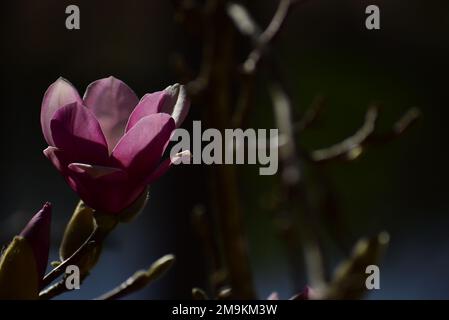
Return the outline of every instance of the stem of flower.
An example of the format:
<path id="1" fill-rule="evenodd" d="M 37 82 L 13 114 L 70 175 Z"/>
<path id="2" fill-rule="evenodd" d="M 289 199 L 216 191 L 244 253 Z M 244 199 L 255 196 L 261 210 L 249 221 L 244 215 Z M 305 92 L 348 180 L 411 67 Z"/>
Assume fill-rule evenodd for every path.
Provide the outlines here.
<path id="1" fill-rule="evenodd" d="M 70 291 L 72 289 L 68 289 L 65 282 L 67 278 L 63 277 L 61 280 L 53 284 L 42 291 L 40 292 L 39 297 L 40 300 L 49 300 L 57 296 L 66 292 Z M 80 280 L 81 284 L 87 276 L 89 274 L 84 274 L 86 275 L 82 275 Z"/>
<path id="2" fill-rule="evenodd" d="M 65 272 L 67 266 L 72 265 L 76 265 L 81 258 L 92 248 L 94 247 L 96 243 L 103 240 L 105 235 L 105 234 L 99 231 L 102 229 L 96 226 L 91 234 L 88 238 L 79 249 L 72 254 L 69 258 L 65 260 L 55 268 L 46 275 L 43 280 L 43 288 L 49 285 L 63 273 Z"/>

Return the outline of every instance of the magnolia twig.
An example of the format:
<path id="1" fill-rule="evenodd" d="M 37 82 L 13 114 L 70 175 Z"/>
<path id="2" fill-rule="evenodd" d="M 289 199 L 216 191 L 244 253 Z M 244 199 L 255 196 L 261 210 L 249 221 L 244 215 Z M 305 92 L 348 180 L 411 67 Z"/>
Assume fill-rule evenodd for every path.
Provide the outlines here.
<path id="1" fill-rule="evenodd" d="M 232 2 L 228 3 L 227 8 L 227 13 L 234 24 L 241 34 L 251 38 L 254 45 L 254 49 L 250 53 L 243 64 L 243 73 L 250 74 L 254 73 L 260 60 L 265 52 L 267 52 L 271 44 L 279 33 L 288 15 L 293 4 L 305 1 L 284 0 L 280 0 L 278 7 L 272 19 L 267 28 L 263 32 L 254 20 L 249 12 L 243 5 Z"/>
<path id="2" fill-rule="evenodd" d="M 293 5 L 304 1 L 284 0 L 280 0 L 278 7 L 271 21 L 266 29 L 261 33 L 256 42 L 256 46 L 251 52 L 247 58 L 243 65 L 243 72 L 250 74 L 254 72 L 260 60 L 263 55 L 269 48 L 269 46 L 277 36 L 282 28 L 285 22 L 288 15 L 291 11 L 290 9 Z"/>
<path id="3" fill-rule="evenodd" d="M 272 84 L 270 88 L 280 135 L 283 139 L 281 150 L 281 159 L 283 167 L 281 180 L 289 196 L 288 201 L 297 204 L 298 201 L 305 200 L 303 205 L 305 206 L 304 223 L 302 227 L 303 244 L 308 272 L 313 286 L 320 287 L 324 281 L 324 264 L 319 243 L 314 232 L 309 230 L 309 226 L 315 231 L 315 223 L 311 221 L 310 208 L 305 204 L 307 197 L 303 195 L 304 190 L 300 179 L 301 171 L 294 138 L 295 129 L 292 122 L 292 107 L 288 96 L 280 83 L 280 81 Z M 233 122 L 234 126 L 241 124 L 248 113 L 251 105 L 248 97 L 251 93 L 254 79 L 258 64 L 263 55 L 267 53 L 273 41 L 281 30 L 293 4 L 302 3 L 306 1 L 280 0 L 277 10 L 267 28 L 262 33 L 247 10 L 241 5 L 230 3 L 226 11 L 239 31 L 244 35 L 250 37 L 255 47 L 251 52 L 243 65 L 243 92 L 240 98 L 240 103 L 234 115 Z M 290 225 L 288 229 L 282 230 L 286 239 L 294 238 L 295 228 Z M 288 208 L 288 217 L 292 220 L 291 214 L 299 208 L 296 206 Z M 270 67 L 274 72 L 274 62 L 271 58 Z M 291 252 L 292 256 L 296 256 L 296 252 Z"/>
<path id="4" fill-rule="evenodd" d="M 253 50 L 249 54 L 242 66 L 242 83 L 241 94 L 235 111 L 232 120 L 233 127 L 242 127 L 247 118 L 251 110 L 254 84 L 254 74 L 258 64 L 262 57 L 270 51 L 271 45 L 280 32 L 294 4 L 305 3 L 308 0 L 280 0 L 276 11 L 271 21 L 263 32 L 260 27 L 255 21 L 247 9 L 243 5 L 233 2 L 229 2 L 226 9 L 229 17 L 241 34 L 250 38 L 254 46 Z"/>
<path id="5" fill-rule="evenodd" d="M 220 0 L 212 0 L 214 1 L 209 1 L 204 5 L 202 18 L 204 43 L 203 49 L 203 60 L 199 74 L 195 79 L 186 84 L 186 89 L 190 97 L 196 97 L 204 93 L 209 87 L 212 69 L 212 65 L 214 53 L 215 43 L 217 39 L 214 33 L 214 28 L 210 27 L 214 24 L 214 19 L 217 8 L 220 4 Z"/>
<path id="6" fill-rule="evenodd" d="M 221 129 L 226 128 L 230 123 L 231 89 L 233 71 L 233 45 L 234 31 L 226 13 L 226 0 L 210 0 L 202 2 L 202 28 L 203 44 L 202 63 L 197 78 L 187 83 L 186 86 L 189 96 L 204 97 L 208 99 L 208 108 L 203 108 L 202 112 L 209 126 Z M 237 179 L 234 167 L 220 166 L 212 175 L 213 186 L 211 194 L 217 197 L 217 206 L 213 209 L 217 212 L 220 230 L 219 235 L 222 252 L 229 278 L 229 282 L 233 289 L 236 298 L 244 298 L 249 299 L 254 297 L 254 293 L 245 236 L 241 214 L 241 210 L 237 194 Z"/>
<path id="7" fill-rule="evenodd" d="M 365 120 L 361 128 L 353 135 L 347 138 L 341 142 L 327 148 L 314 151 L 310 155 L 312 160 L 319 163 L 336 159 L 343 157 L 347 157 L 356 158 L 361 152 L 361 146 L 374 132 L 377 118 L 378 118 L 378 106 L 371 106 L 367 111 L 365 116 Z"/>
<path id="8" fill-rule="evenodd" d="M 253 43 L 256 44 L 259 37 L 262 32 L 260 28 L 254 20 L 246 8 L 240 3 L 228 2 L 226 10 L 228 15 L 240 33 L 245 36 L 251 38 Z"/>
<path id="9" fill-rule="evenodd" d="M 175 257 L 170 254 L 162 257 L 152 264 L 148 270 L 140 270 L 136 272 L 124 282 L 117 287 L 95 299 L 96 300 L 115 300 L 135 292 L 143 288 L 155 280 L 159 278 L 171 267 L 175 260 Z"/>
<path id="10" fill-rule="evenodd" d="M 415 107 L 410 109 L 395 123 L 390 131 L 386 133 L 381 134 L 377 134 L 370 136 L 367 142 L 370 144 L 380 144 L 388 142 L 395 139 L 399 137 L 403 134 L 411 127 L 415 124 L 422 114 L 418 108 Z"/>
<path id="11" fill-rule="evenodd" d="M 251 299 L 255 297 L 252 274 L 244 225 L 242 209 L 238 195 L 238 181 L 236 168 L 232 166 L 219 166 L 211 172 L 211 194 L 215 201 L 211 201 L 212 209 L 217 215 L 219 241 L 226 267 L 229 284 L 232 289 L 233 299 Z M 207 75 L 208 85 L 205 95 L 208 103 L 208 108 L 203 108 L 203 114 L 208 126 L 223 130 L 228 127 L 231 120 L 232 94 L 234 67 L 235 31 L 226 12 L 226 0 L 211 0 L 206 2 L 206 19 L 202 73 Z"/>
<path id="12" fill-rule="evenodd" d="M 365 146 L 376 144 L 385 143 L 394 139 L 401 135 L 416 122 L 420 115 L 418 108 L 413 108 L 406 112 L 395 124 L 392 130 L 384 134 L 376 134 L 375 131 L 379 110 L 377 106 L 372 106 L 367 110 L 364 123 L 355 134 L 330 147 L 311 152 L 310 157 L 313 162 L 320 163 L 328 162 L 332 160 L 353 160 L 359 157 L 362 153 Z"/>
<path id="13" fill-rule="evenodd" d="M 96 226 L 91 234 L 79 249 L 73 253 L 70 257 L 65 260 L 55 268 L 46 275 L 43 280 L 43 287 L 45 287 L 52 283 L 58 277 L 65 272 L 67 266 L 72 265 L 76 265 L 79 261 L 88 252 L 95 246 L 97 242 L 101 241 L 105 235 L 99 230 L 101 229 L 97 226 Z"/>
<path id="14" fill-rule="evenodd" d="M 248 116 L 251 109 L 254 84 L 255 79 L 254 75 L 258 63 L 264 53 L 267 52 L 272 42 L 279 32 L 290 10 L 291 5 L 297 2 L 290 0 L 281 0 L 271 22 L 262 33 L 261 29 L 254 20 L 248 11 L 243 5 L 231 2 L 227 6 L 226 10 L 231 20 L 239 31 L 244 35 L 251 38 L 254 48 L 249 55 L 242 67 L 242 83 L 241 92 L 236 110 L 233 115 L 232 122 L 233 127 L 242 127 Z"/>
<path id="15" fill-rule="evenodd" d="M 323 257 L 319 240 L 317 237 L 317 226 L 316 219 L 312 214 L 302 177 L 302 172 L 301 163 L 294 137 L 294 127 L 292 121 L 292 106 L 291 101 L 287 93 L 279 81 L 274 80 L 269 86 L 269 90 L 272 100 L 276 121 L 280 134 L 284 136 L 286 140 L 280 149 L 280 158 L 282 165 L 281 180 L 287 194 L 287 202 L 289 206 L 288 210 L 292 212 L 296 211 L 300 211 L 300 233 L 305 257 L 305 261 L 310 284 L 314 288 L 319 290 L 325 287 L 325 273 Z"/>
<path id="16" fill-rule="evenodd" d="M 40 300 L 48 300 L 62 294 L 74 290 L 72 289 L 68 289 L 65 282 L 66 281 L 66 277 L 64 276 L 61 280 L 44 289 L 44 290 L 40 292 L 39 297 Z M 87 276 L 89 274 L 85 274 L 81 276 L 80 283 L 82 283 Z"/>
<path id="17" fill-rule="evenodd" d="M 65 279 L 61 279 L 61 280 L 44 289 L 44 290 L 40 292 L 39 297 L 40 300 L 48 300 L 68 291 L 68 290 L 65 284 Z"/>

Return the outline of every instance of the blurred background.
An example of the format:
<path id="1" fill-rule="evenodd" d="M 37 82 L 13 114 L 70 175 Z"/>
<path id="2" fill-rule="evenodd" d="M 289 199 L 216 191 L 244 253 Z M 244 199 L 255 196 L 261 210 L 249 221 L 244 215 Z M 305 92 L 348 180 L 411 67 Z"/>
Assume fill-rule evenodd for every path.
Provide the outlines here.
<path id="1" fill-rule="evenodd" d="M 298 113 L 302 113 L 318 94 L 326 98 L 325 110 L 315 125 L 297 137 L 307 151 L 329 146 L 354 133 L 362 124 L 366 109 L 374 100 L 382 104 L 378 129 L 385 132 L 409 107 L 420 107 L 422 116 L 418 123 L 397 140 L 370 149 L 357 161 L 305 167 L 313 191 L 314 177 L 321 177 L 332 191 L 335 207 L 332 218 L 324 214 L 321 218 L 326 256 L 331 271 L 358 238 L 385 230 L 391 234 L 391 244 L 381 264 L 381 289 L 369 293 L 368 299 L 449 299 L 449 219 L 448 184 L 449 178 L 447 140 L 448 135 L 449 3 L 443 0 L 425 1 L 310 0 L 293 11 L 274 46 L 275 53 Z M 78 200 L 76 196 L 42 153 L 46 146 L 39 123 L 41 101 L 46 88 L 60 76 L 67 78 L 83 93 L 89 82 L 111 75 L 125 81 L 139 96 L 162 89 L 179 80 L 173 61 L 181 54 L 196 74 L 202 59 L 202 40 L 182 24 L 170 1 L 110 1 L 20 0 L 1 3 L 2 44 L 1 57 L 1 177 L 0 244 L 5 245 L 46 201 L 52 202 L 54 209 L 52 228 L 52 260 L 57 259 L 57 251 L 64 228 Z M 135 299 L 189 298 L 192 287 L 207 287 L 208 260 L 191 222 L 192 210 L 196 205 L 209 205 L 209 168 L 199 165 L 177 166 L 151 187 L 149 204 L 135 222 L 119 227 L 108 240 L 102 258 L 80 290 L 62 295 L 62 299 L 93 298 L 116 286 L 138 269 L 146 267 L 163 254 L 174 253 L 177 257 L 175 267 L 153 285 L 128 297 Z M 243 210 L 254 280 L 258 296 L 264 298 L 276 290 L 284 299 L 299 291 L 307 284 L 303 268 L 291 271 L 283 243 L 273 222 L 273 204 L 278 196 L 275 177 L 258 176 L 258 166 L 242 165 L 237 168 L 239 181 L 238 193 Z M 248 125 L 255 128 L 275 128 L 263 72 L 256 82 L 257 93 Z M 268 24 L 277 6 L 277 0 L 249 1 L 242 1 L 262 27 Z M 379 5 L 381 13 L 381 30 L 369 31 L 365 28 L 365 7 L 371 4 Z M 81 30 L 65 29 L 65 7 L 71 4 L 79 5 L 81 13 Z M 246 38 L 237 36 L 235 59 L 242 62 L 251 49 Z M 192 121 L 201 119 L 201 112 L 194 105 L 183 126 L 190 129 Z"/>

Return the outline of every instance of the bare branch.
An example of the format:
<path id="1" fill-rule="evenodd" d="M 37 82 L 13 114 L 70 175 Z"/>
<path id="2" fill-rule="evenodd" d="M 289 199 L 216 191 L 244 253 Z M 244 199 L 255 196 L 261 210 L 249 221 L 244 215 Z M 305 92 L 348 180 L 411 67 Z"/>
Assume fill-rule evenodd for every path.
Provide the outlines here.
<path id="1" fill-rule="evenodd" d="M 68 291 L 68 290 L 65 284 L 65 279 L 61 279 L 61 280 L 42 291 L 40 292 L 39 297 L 40 300 L 48 300 Z"/>
<path id="2" fill-rule="evenodd" d="M 320 287 L 324 286 L 325 275 L 323 258 L 319 241 L 315 235 L 316 224 L 307 204 L 307 199 L 301 177 L 301 166 L 294 138 L 295 129 L 292 120 L 292 107 L 290 99 L 278 78 L 269 85 L 269 90 L 272 98 L 276 118 L 282 139 L 280 150 L 282 169 L 281 179 L 289 198 L 290 206 L 288 212 L 290 218 L 302 206 L 305 214 L 301 215 L 302 220 L 300 233 L 303 238 L 303 245 L 308 273 L 313 286 Z M 271 44 L 281 30 L 293 4 L 306 2 L 300 1 L 281 0 L 274 16 L 266 30 L 261 33 L 258 27 L 245 8 L 240 5 L 229 5 L 227 12 L 231 19 L 242 34 L 251 38 L 255 47 L 246 60 L 243 66 L 243 77 L 242 81 L 244 88 L 240 101 L 245 102 L 240 104 L 235 115 L 234 125 L 240 124 L 248 112 L 250 105 L 248 97 L 251 93 L 252 85 L 259 61 L 269 50 Z M 274 61 L 270 59 L 270 70 L 275 73 Z M 291 236 L 296 230 L 290 228 L 286 232 Z"/>
<path id="3" fill-rule="evenodd" d="M 243 72 L 249 74 L 253 73 L 256 69 L 257 65 L 264 54 L 269 48 L 271 44 L 281 31 L 284 24 L 293 6 L 293 5 L 305 2 L 307 0 L 280 0 L 278 7 L 271 21 L 266 29 L 260 34 L 256 40 L 256 44 L 255 48 L 251 51 L 243 65 Z M 256 34 L 254 31 L 253 38 Z M 240 23 L 240 27 L 244 24 Z M 256 28 L 252 28 L 256 30 Z"/>
<path id="4" fill-rule="evenodd" d="M 415 107 L 410 109 L 393 125 L 392 130 L 386 133 L 373 135 L 369 138 L 368 142 L 373 145 L 378 144 L 383 144 L 393 140 L 399 137 L 412 127 L 412 126 L 416 124 L 417 120 L 420 118 L 421 114 L 420 110 Z"/>
<path id="5" fill-rule="evenodd" d="M 314 151 L 310 155 L 312 160 L 319 163 L 341 158 L 355 159 L 362 151 L 362 144 L 374 133 L 376 121 L 378 117 L 378 106 L 372 106 L 367 110 L 364 123 L 361 127 L 355 134 L 336 144 L 330 147 Z"/>
<path id="6" fill-rule="evenodd" d="M 45 287 L 52 283 L 56 279 L 65 272 L 67 266 L 72 265 L 77 265 L 80 260 L 93 248 L 103 239 L 103 235 L 99 232 L 99 228 L 95 227 L 94 231 L 92 233 L 89 237 L 78 250 L 73 253 L 69 258 L 65 260 L 55 268 L 51 271 L 44 277 L 42 286 Z"/>
<path id="7" fill-rule="evenodd" d="M 162 257 L 152 264 L 148 270 L 140 270 L 117 287 L 97 298 L 94 300 L 115 300 L 130 294 L 139 290 L 143 288 L 157 279 L 169 269 L 175 260 L 175 257 L 172 255 L 167 255 Z"/>
<path id="8" fill-rule="evenodd" d="M 265 31 L 259 36 L 256 46 L 251 52 L 247 58 L 243 65 L 243 71 L 248 74 L 250 74 L 254 72 L 262 56 L 265 52 L 271 42 L 279 32 L 281 29 L 281 27 L 285 21 L 289 11 L 292 1 L 290 0 L 280 0 L 279 5 L 275 14 L 272 20 Z"/>
<path id="9" fill-rule="evenodd" d="M 226 9 L 227 13 L 234 24 L 241 34 L 248 37 L 252 38 L 255 43 L 262 32 L 262 31 L 245 7 L 239 3 L 229 2 Z"/>
<path id="10" fill-rule="evenodd" d="M 324 260 L 319 240 L 316 233 L 317 227 L 316 220 L 311 210 L 303 183 L 301 163 L 298 150 L 294 138 L 294 127 L 292 121 L 292 103 L 286 91 L 279 81 L 273 81 L 268 88 L 272 99 L 276 121 L 280 135 L 285 136 L 285 142 L 280 148 L 280 158 L 282 165 L 281 180 L 285 188 L 291 212 L 300 211 L 302 214 L 298 217 L 301 219 L 300 228 L 307 272 L 311 286 L 315 288 L 320 289 L 325 286 L 325 279 Z"/>
<path id="11" fill-rule="evenodd" d="M 363 125 L 355 134 L 336 144 L 330 147 L 311 152 L 310 159 L 314 162 L 319 163 L 323 163 L 335 160 L 344 160 L 349 161 L 354 160 L 362 154 L 365 148 L 370 145 L 383 144 L 392 141 L 400 136 L 415 123 L 420 116 L 420 112 L 418 108 L 413 108 L 407 111 L 394 125 L 391 131 L 381 134 L 375 133 L 376 126 L 379 110 L 377 106 L 372 106 L 367 111 Z"/>
<path id="12" fill-rule="evenodd" d="M 42 287 L 44 288 L 51 284 L 51 283 L 65 272 L 67 266 L 72 265 L 77 265 L 83 257 L 99 244 L 101 244 L 110 232 L 115 228 L 119 221 L 117 217 L 113 215 L 104 214 L 97 212 L 94 216 L 95 222 L 95 226 L 92 232 L 82 245 L 73 253 L 70 257 L 63 261 L 46 275 L 43 280 Z"/>
<path id="13" fill-rule="evenodd" d="M 264 54 L 268 52 L 273 41 L 279 33 L 290 11 L 291 7 L 295 4 L 305 2 L 306 0 L 299 1 L 289 0 L 280 0 L 277 10 L 267 28 L 263 32 L 246 8 L 242 5 L 237 3 L 231 2 L 227 4 L 226 10 L 229 17 L 241 34 L 250 38 L 253 43 L 254 47 L 242 66 L 242 88 L 236 110 L 233 116 L 232 123 L 234 127 L 242 127 L 251 110 L 252 104 L 252 99 L 254 84 L 254 75 L 258 63 Z"/>
<path id="14" fill-rule="evenodd" d="M 187 89 L 189 93 L 194 92 L 195 87 L 200 89 L 201 96 L 206 100 L 208 108 L 202 108 L 203 115 L 209 126 L 224 130 L 231 120 L 232 90 L 235 63 L 234 62 L 235 29 L 226 12 L 226 0 L 209 0 L 204 2 L 204 16 L 203 27 L 204 39 L 202 64 L 197 80 L 188 84 Z M 220 232 L 218 234 L 228 277 L 229 284 L 233 290 L 233 298 L 250 299 L 255 297 L 252 279 L 252 272 L 249 261 L 248 249 L 242 215 L 242 210 L 238 196 L 237 174 L 233 166 L 222 166 L 211 172 L 212 188 L 211 194 L 216 200 L 213 209 L 216 213 Z"/>
<path id="15" fill-rule="evenodd" d="M 71 291 L 73 289 L 68 289 L 66 285 L 66 277 L 65 275 L 62 279 L 41 291 L 39 295 L 39 299 L 42 300 L 48 300 L 53 298 L 61 294 Z M 80 281 L 82 283 L 88 275 L 88 273 L 82 275 Z"/>

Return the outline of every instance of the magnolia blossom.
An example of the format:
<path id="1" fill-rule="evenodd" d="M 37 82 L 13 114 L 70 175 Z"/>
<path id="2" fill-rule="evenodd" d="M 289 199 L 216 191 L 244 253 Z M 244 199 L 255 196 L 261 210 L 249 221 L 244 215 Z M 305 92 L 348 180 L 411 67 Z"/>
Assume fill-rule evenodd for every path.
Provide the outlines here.
<path id="1" fill-rule="evenodd" d="M 0 300 L 6 300 L 39 299 L 39 292 L 43 286 L 43 280 L 48 262 L 50 243 L 51 209 L 51 205 L 47 202 L 31 219 L 20 234 L 14 237 L 7 247 L 0 252 Z"/>
<path id="2" fill-rule="evenodd" d="M 45 274 L 48 261 L 50 244 L 51 210 L 52 212 L 51 204 L 47 202 L 44 205 L 41 210 L 36 213 L 21 232 L 19 236 L 25 239 L 32 249 L 36 262 L 37 272 L 40 282 Z"/>
<path id="3" fill-rule="evenodd" d="M 182 123 L 188 112 L 190 103 L 183 85 L 176 84 L 161 91 L 145 95 L 140 101 L 134 92 L 123 82 L 113 77 L 98 80 L 89 85 L 83 98 L 69 82 L 61 78 L 51 85 L 44 95 L 41 111 L 41 122 L 43 134 L 49 146 L 44 153 L 66 180 L 70 186 L 86 204 L 95 209 L 110 214 L 117 214 L 131 205 L 144 191 L 147 185 L 154 181 L 168 170 L 172 162 L 180 159 L 168 159 L 161 162 L 161 158 L 168 144 L 172 132 Z"/>

